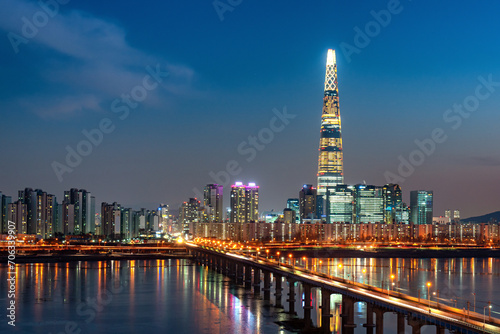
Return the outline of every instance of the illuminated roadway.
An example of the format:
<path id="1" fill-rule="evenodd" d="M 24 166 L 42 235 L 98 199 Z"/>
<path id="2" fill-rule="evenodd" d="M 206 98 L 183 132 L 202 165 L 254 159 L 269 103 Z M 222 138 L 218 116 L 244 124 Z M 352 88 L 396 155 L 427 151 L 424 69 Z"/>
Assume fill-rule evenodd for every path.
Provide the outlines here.
<path id="1" fill-rule="evenodd" d="M 210 247 L 203 247 L 187 242 L 188 247 L 193 248 L 219 256 L 223 256 L 241 263 L 245 264 L 305 283 L 351 297 L 359 301 L 364 301 L 383 308 L 389 311 L 393 311 L 414 317 L 430 324 L 442 326 L 449 329 L 472 333 L 489 333 L 496 334 L 500 333 L 500 320 L 495 318 L 488 319 L 486 315 L 487 322 L 484 327 L 484 315 L 474 312 L 469 312 L 433 302 L 428 301 L 423 299 L 419 302 L 417 298 L 397 292 L 384 290 L 376 287 L 356 282 L 351 282 L 343 279 L 312 271 L 300 267 L 292 266 L 263 258 L 257 258 L 243 255 L 239 253 L 227 252 Z"/>

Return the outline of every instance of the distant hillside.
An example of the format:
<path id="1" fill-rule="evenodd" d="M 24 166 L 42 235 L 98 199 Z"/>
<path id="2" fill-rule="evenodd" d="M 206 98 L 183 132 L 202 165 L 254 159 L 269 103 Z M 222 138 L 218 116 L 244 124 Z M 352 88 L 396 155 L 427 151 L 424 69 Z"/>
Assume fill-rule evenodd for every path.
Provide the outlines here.
<path id="1" fill-rule="evenodd" d="M 460 221 L 467 222 L 486 223 L 490 221 L 500 221 L 500 211 L 496 211 L 496 212 L 491 213 L 480 216 L 467 218 L 468 219 L 463 219 Z"/>

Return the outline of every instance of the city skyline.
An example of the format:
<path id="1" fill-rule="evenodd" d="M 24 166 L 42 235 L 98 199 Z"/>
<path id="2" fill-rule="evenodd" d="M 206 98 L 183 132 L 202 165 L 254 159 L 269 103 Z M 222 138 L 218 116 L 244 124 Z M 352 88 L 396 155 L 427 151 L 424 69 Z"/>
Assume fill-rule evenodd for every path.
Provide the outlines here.
<path id="1" fill-rule="evenodd" d="M 499 47 L 493 40 L 499 24 L 494 16 L 500 5 L 492 2 L 479 5 L 469 2 L 456 9 L 455 18 L 443 23 L 442 18 L 449 9 L 446 5 L 417 3 L 382 1 L 358 5 L 325 2 L 315 8 L 246 2 L 221 15 L 208 2 L 204 11 L 193 13 L 187 4 L 154 4 L 136 8 L 127 3 L 120 7 L 96 2 L 60 4 L 57 13 L 31 37 L 17 45 L 17 53 L 7 35 L 11 32 L 23 37 L 23 17 L 30 19 L 41 9 L 36 2 L 7 1 L 6 9 L 0 16 L 1 41 L 2 78 L 0 138 L 2 157 L 0 161 L 0 192 L 13 196 L 23 188 L 43 189 L 59 196 L 69 188 L 87 189 L 96 195 L 96 203 L 117 202 L 132 208 L 153 208 L 164 202 L 175 208 L 207 184 L 220 183 L 211 176 L 231 169 L 235 173 L 224 186 L 224 198 L 229 198 L 229 185 L 236 181 L 255 182 L 261 187 L 259 211 L 282 210 L 288 198 L 295 198 L 303 184 L 316 184 L 318 129 L 320 125 L 325 60 L 328 48 L 336 49 L 342 102 L 345 184 L 388 184 L 387 171 L 400 178 L 405 203 L 409 203 L 410 190 L 426 189 L 434 191 L 434 211 L 439 215 L 449 208 L 461 210 L 463 218 L 498 211 L 497 190 L 500 160 L 497 147 L 500 93 Z M 92 150 L 58 179 L 52 163 L 66 164 L 67 147 L 77 151 L 79 142 L 94 140 Z M 138 97 L 146 91 L 149 96 L 128 106 L 121 94 Z M 400 174 L 401 158 L 418 162 Z M 258 138 L 262 134 L 256 147 L 249 137 Z M 288 20 L 305 23 L 293 27 Z M 197 25 L 183 24 L 187 17 Z M 365 31 L 378 26 L 378 33 Z M 255 17 L 262 23 L 254 28 Z M 454 105 L 464 105 L 460 112 Z"/>

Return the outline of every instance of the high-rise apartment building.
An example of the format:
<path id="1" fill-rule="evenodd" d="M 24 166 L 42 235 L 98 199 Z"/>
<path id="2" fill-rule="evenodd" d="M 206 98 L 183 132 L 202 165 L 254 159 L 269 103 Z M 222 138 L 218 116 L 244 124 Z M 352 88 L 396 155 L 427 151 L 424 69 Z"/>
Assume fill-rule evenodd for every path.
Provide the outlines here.
<path id="1" fill-rule="evenodd" d="M 204 189 L 204 202 L 203 204 L 205 208 L 208 221 L 215 222 L 223 222 L 223 186 L 216 184 L 208 184 Z"/>
<path id="2" fill-rule="evenodd" d="M 344 183 L 343 180 L 343 155 L 341 129 L 341 122 L 339 104 L 336 57 L 335 51 L 329 48 L 327 57 L 323 104 L 319 150 L 318 169 L 318 195 L 322 196 L 326 194 L 326 187 Z"/>
<path id="3" fill-rule="evenodd" d="M 231 223 L 243 223 L 258 222 L 259 187 L 254 183 L 250 183 L 246 186 L 241 183 L 243 182 L 236 182 L 231 188 L 230 202 L 231 206 L 231 215 L 230 219 Z"/>
<path id="4" fill-rule="evenodd" d="M 90 193 L 83 189 L 72 188 L 68 191 L 64 192 L 63 208 L 65 203 L 67 208 L 70 208 L 66 205 L 73 205 L 73 218 L 69 217 L 69 220 L 73 219 L 74 221 L 66 225 L 68 226 L 72 226 L 72 231 L 70 228 L 68 232 L 73 234 L 88 233 L 95 233 L 95 199 Z"/>
<path id="5" fill-rule="evenodd" d="M 410 220 L 415 224 L 432 224 L 433 216 L 433 191 L 417 190 L 410 192 Z"/>

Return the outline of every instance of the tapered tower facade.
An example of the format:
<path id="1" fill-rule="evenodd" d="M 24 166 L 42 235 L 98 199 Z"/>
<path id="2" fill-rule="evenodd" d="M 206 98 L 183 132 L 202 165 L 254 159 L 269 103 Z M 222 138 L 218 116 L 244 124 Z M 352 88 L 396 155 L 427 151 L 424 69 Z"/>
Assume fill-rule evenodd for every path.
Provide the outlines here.
<path id="1" fill-rule="evenodd" d="M 326 73 L 325 80 L 323 106 L 321 125 L 318 166 L 318 184 L 317 191 L 318 195 L 326 195 L 326 187 L 344 184 L 343 175 L 343 152 L 342 147 L 341 122 L 339 105 L 336 58 L 335 50 L 329 49 L 327 56 Z"/>

